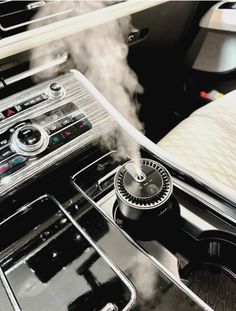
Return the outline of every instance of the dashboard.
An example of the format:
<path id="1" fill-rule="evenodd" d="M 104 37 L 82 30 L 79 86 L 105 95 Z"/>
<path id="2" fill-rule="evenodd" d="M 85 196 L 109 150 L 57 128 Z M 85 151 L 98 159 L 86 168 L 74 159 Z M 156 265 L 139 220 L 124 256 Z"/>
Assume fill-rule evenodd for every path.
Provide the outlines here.
<path id="1" fill-rule="evenodd" d="M 73 12 L 74 6 L 74 1 L 68 1 L 63 4 L 63 7 L 59 6 L 57 1 L 46 1 L 42 0 L 38 1 L 35 0 L 31 1 L 4 1 L 4 0 L 0 2 L 0 37 L 5 38 L 20 32 L 25 29 L 25 27 L 37 22 L 43 19 L 43 20 L 47 21 L 49 18 L 51 23 L 55 17 L 63 19 L 63 15 Z M 48 14 L 42 18 L 37 18 L 35 15 L 42 9 L 48 10 Z"/>

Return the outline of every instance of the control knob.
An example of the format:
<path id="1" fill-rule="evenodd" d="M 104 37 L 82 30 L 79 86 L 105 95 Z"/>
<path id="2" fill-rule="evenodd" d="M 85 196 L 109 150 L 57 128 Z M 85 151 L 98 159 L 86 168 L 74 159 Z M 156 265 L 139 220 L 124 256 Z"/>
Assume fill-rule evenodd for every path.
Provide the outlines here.
<path id="1" fill-rule="evenodd" d="M 48 93 L 49 98 L 56 99 L 58 99 L 64 97 L 65 93 L 65 89 L 64 88 L 61 84 L 57 82 L 54 82 L 50 84 L 47 90 L 47 95 Z"/>
<path id="2" fill-rule="evenodd" d="M 17 152 L 21 154 L 30 156 L 39 154 L 47 148 L 49 140 L 49 138 L 45 130 L 41 127 L 37 125 L 31 124 L 33 125 L 26 125 L 19 128 L 13 133 L 11 141 L 11 147 Z"/>

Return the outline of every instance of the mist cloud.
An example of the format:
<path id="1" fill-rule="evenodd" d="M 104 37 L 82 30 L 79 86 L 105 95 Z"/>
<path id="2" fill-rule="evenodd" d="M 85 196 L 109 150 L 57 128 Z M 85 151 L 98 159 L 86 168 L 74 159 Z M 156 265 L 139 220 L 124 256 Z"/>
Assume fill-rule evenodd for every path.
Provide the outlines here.
<path id="1" fill-rule="evenodd" d="M 70 66 L 77 69 L 83 73 L 123 116 L 139 130 L 143 130 L 143 126 L 138 119 L 137 114 L 139 106 L 135 99 L 135 95 L 143 92 L 143 88 L 139 83 L 136 74 L 129 66 L 127 61 L 128 47 L 126 42 L 129 34 L 134 30 L 130 16 L 128 16 L 65 38 L 60 41 L 53 42 L 46 47 L 47 51 L 47 56 L 43 58 L 44 62 L 54 57 L 54 52 L 63 49 L 67 49 L 70 54 Z M 135 160 L 139 158 L 139 147 L 135 141 L 126 133 L 117 126 L 114 121 L 113 129 L 111 137 L 103 137 L 102 142 L 109 150 L 117 149 L 120 158 L 124 158 L 127 154 Z M 75 8 L 74 12 L 79 15 L 111 5 L 114 1 L 75 1 Z M 45 46 L 33 49 L 31 63 L 32 67 L 37 66 L 40 61 L 40 56 L 45 53 Z M 40 74 L 37 78 L 39 80 L 50 78 L 59 73 L 52 69 L 48 71 Z M 36 17 L 41 17 L 54 12 L 50 12 L 48 7 L 44 7 L 39 12 Z M 60 10 L 69 4 L 64 1 L 59 1 Z M 64 66 L 63 71 L 67 70 Z"/>

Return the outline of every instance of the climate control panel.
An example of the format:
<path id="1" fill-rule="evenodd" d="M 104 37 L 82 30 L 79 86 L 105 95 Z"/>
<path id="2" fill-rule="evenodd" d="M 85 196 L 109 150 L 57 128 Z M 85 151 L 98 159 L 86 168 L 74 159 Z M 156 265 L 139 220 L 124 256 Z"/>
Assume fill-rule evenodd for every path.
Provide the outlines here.
<path id="1" fill-rule="evenodd" d="M 8 175 L 14 171 L 14 172 L 19 169 L 29 161 L 49 153 L 81 135 L 92 128 L 92 125 L 84 113 L 73 103 L 67 103 L 67 104 L 47 112 L 35 118 L 16 123 L 0 136 L 0 176 Z"/>
<path id="2" fill-rule="evenodd" d="M 109 117 L 106 111 L 83 84 L 79 80 L 73 71 L 63 76 L 58 77 L 55 81 L 50 81 L 43 83 L 23 92 L 5 99 L 0 114 L 0 195 L 11 189 L 17 184 L 17 185 L 37 176 L 41 172 L 60 161 L 64 160 L 67 156 L 76 151 L 80 151 L 85 145 L 93 143 L 97 139 L 109 128 Z"/>

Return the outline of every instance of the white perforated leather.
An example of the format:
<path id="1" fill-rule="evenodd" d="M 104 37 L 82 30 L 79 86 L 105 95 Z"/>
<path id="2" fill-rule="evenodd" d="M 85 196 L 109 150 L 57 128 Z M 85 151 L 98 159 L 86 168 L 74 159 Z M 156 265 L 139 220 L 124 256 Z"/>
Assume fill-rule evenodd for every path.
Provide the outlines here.
<path id="1" fill-rule="evenodd" d="M 204 180 L 215 181 L 223 184 L 236 190 L 236 91 L 233 91 L 220 99 L 205 106 L 197 110 L 189 117 L 182 122 L 161 140 L 158 144 L 160 148 L 172 156 L 177 165 L 179 164 L 194 174 L 201 176 Z"/>

